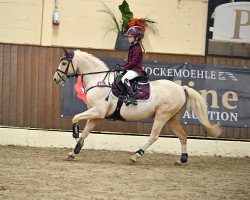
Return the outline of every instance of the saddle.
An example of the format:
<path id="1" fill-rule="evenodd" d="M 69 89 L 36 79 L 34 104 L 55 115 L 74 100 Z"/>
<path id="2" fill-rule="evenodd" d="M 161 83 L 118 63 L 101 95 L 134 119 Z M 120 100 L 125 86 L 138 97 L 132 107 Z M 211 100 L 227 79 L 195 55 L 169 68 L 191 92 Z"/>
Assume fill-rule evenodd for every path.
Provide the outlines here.
<path id="1" fill-rule="evenodd" d="M 128 96 L 126 89 L 124 85 L 121 80 L 124 74 L 124 73 L 117 74 L 117 75 L 111 87 L 111 94 L 114 98 L 118 99 L 116 108 L 113 113 L 109 116 L 105 117 L 106 119 L 111 120 L 118 120 L 125 121 L 125 119 L 121 116 L 120 111 L 123 104 L 124 103 L 127 105 L 126 101 Z M 133 97 L 138 101 L 146 101 L 150 99 L 150 84 L 149 77 L 146 73 L 146 75 L 141 77 L 137 77 L 131 80 L 130 81 L 134 93 Z"/>
<path id="2" fill-rule="evenodd" d="M 133 98 L 134 97 L 137 101 L 144 101 L 149 100 L 150 96 L 150 84 L 149 77 L 147 74 L 141 77 L 137 77 L 131 80 L 130 81 L 134 94 Z M 121 73 L 117 75 L 113 84 L 112 85 L 111 92 L 112 96 L 123 101 L 127 98 L 126 88 L 125 87 L 121 80 L 124 74 L 125 73 Z"/>

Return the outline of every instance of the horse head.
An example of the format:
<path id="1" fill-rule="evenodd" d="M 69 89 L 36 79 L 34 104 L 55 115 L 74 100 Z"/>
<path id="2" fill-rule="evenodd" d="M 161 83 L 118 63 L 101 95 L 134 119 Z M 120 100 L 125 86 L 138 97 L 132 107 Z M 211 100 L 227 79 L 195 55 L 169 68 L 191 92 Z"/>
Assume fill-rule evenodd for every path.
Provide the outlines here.
<path id="1" fill-rule="evenodd" d="M 58 67 L 54 75 L 53 80 L 57 83 L 59 84 L 65 82 L 66 79 L 70 77 L 75 76 L 77 75 L 77 71 L 76 66 L 74 66 L 73 62 L 74 56 L 74 52 L 72 51 L 67 50 L 66 48 L 62 47 L 62 48 L 64 52 L 64 56 L 60 58 L 60 62 Z"/>

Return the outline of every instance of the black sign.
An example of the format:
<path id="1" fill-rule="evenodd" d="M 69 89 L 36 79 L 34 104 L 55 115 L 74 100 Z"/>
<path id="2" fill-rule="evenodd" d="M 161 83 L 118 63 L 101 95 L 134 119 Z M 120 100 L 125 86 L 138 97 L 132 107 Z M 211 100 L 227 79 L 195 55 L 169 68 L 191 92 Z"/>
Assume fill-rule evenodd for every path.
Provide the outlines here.
<path id="1" fill-rule="evenodd" d="M 167 79 L 175 82 L 181 85 L 186 85 L 198 91 L 208 102 L 208 115 L 210 120 L 215 123 L 219 121 L 222 126 L 239 127 L 250 127 L 250 89 L 249 85 L 250 73 L 250 69 L 237 67 L 232 67 L 220 65 L 195 64 L 187 63 L 157 62 L 144 61 L 143 65 L 145 71 L 150 74 L 151 81 L 159 79 Z M 83 100 L 79 98 L 79 88 L 77 89 L 76 85 L 77 79 L 73 78 L 67 81 L 62 90 L 62 117 L 71 117 L 78 113 L 85 111 L 87 108 Z M 190 113 L 185 109 L 181 121 L 184 124 L 200 124 L 193 113 Z M 109 66 L 113 66 L 117 63 L 124 63 L 123 59 L 105 58 L 102 60 Z"/>

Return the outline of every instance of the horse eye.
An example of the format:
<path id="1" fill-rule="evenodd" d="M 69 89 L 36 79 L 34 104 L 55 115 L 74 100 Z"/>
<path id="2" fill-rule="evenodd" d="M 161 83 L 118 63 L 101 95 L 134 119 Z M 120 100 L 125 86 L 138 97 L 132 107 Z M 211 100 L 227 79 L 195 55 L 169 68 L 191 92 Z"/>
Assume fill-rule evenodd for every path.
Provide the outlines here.
<path id="1" fill-rule="evenodd" d="M 62 65 L 66 65 L 68 63 L 66 62 L 62 62 Z"/>

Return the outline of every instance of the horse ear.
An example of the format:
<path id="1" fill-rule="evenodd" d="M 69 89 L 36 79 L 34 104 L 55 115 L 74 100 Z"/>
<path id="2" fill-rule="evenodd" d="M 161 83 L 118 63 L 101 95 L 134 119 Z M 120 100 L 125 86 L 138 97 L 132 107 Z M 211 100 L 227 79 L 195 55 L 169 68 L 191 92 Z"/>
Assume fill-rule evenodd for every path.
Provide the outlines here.
<path id="1" fill-rule="evenodd" d="M 64 52 L 65 56 L 69 56 L 70 55 L 70 51 L 69 51 L 64 47 L 62 47 L 62 48 Z"/>

